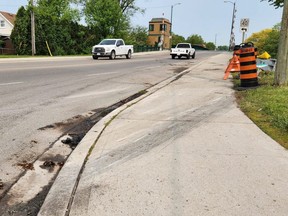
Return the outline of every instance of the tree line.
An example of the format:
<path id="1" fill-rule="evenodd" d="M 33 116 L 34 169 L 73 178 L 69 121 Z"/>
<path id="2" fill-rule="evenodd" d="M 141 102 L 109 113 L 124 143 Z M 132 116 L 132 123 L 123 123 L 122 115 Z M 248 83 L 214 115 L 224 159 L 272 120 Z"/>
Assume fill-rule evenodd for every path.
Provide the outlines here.
<path id="1" fill-rule="evenodd" d="M 191 43 L 193 45 L 199 45 L 204 47 L 209 50 L 215 50 L 216 48 L 216 47 L 215 43 L 211 42 L 205 42 L 201 35 L 197 34 L 193 34 L 188 37 L 186 39 L 182 36 L 174 34 L 173 33 L 172 41 L 173 45 L 177 45 L 175 44 L 183 42 Z M 218 45 L 217 50 L 228 51 L 229 47 L 224 45 L 225 46 L 219 46 Z"/>
<path id="2" fill-rule="evenodd" d="M 146 28 L 138 27 L 132 27 L 130 23 L 130 18 L 135 12 L 144 12 L 135 5 L 135 0 L 38 0 L 36 5 L 32 4 L 30 0 L 26 7 L 22 7 L 18 10 L 14 27 L 11 36 L 17 54 L 26 55 L 31 54 L 31 25 L 30 16 L 32 9 L 35 15 L 35 33 L 36 53 L 39 55 L 48 55 L 48 46 L 54 55 L 64 55 L 83 54 L 91 52 L 91 47 L 101 40 L 108 37 L 117 37 L 126 39 L 128 43 L 137 41 L 138 44 L 146 43 L 144 36 L 147 32 Z M 86 25 L 80 24 L 85 22 Z"/>
<path id="3" fill-rule="evenodd" d="M 35 15 L 35 33 L 36 53 L 39 55 L 49 55 L 49 48 L 53 55 L 67 55 L 86 54 L 91 52 L 91 47 L 105 38 L 123 38 L 126 42 L 138 46 L 143 46 L 147 45 L 148 33 L 148 28 L 140 26 L 131 27 L 130 17 L 137 12 L 144 13 L 144 11 L 135 5 L 135 0 L 38 0 L 36 5 L 30 3 L 25 7 L 19 8 L 16 17 L 15 25 L 11 35 L 12 40 L 18 55 L 29 55 L 31 52 L 31 24 L 30 17 L 32 9 Z M 205 42 L 200 35 L 195 34 L 190 36 L 186 40 L 183 36 L 173 35 L 173 44 L 180 42 L 188 42 L 194 44 L 203 45 L 210 50 L 215 50 L 215 44 L 211 42 Z M 227 50 L 226 45 L 218 48 L 222 50 Z M 81 24 L 85 22 L 85 25 Z"/>

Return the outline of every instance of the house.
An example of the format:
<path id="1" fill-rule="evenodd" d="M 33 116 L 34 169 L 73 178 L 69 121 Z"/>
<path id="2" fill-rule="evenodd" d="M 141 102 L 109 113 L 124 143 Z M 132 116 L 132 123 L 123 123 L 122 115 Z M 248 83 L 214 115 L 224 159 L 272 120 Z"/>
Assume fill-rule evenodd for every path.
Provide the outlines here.
<path id="1" fill-rule="evenodd" d="M 149 23 L 149 27 L 148 44 L 152 46 L 157 45 L 163 49 L 167 49 L 171 48 L 171 44 L 170 46 L 171 40 L 171 24 L 169 20 L 165 18 L 153 18 Z"/>
<path id="2" fill-rule="evenodd" d="M 16 15 L 8 12 L 0 11 L 0 39 L 5 42 L 2 45 L 2 54 L 4 49 L 6 53 L 7 52 L 10 53 L 13 49 L 13 45 L 10 39 L 10 36 L 12 31 L 14 27 L 14 23 L 16 18 Z M 1 45 L 0 43 L 0 47 L 1 49 Z M 1 51 L 0 53 L 1 55 Z"/>

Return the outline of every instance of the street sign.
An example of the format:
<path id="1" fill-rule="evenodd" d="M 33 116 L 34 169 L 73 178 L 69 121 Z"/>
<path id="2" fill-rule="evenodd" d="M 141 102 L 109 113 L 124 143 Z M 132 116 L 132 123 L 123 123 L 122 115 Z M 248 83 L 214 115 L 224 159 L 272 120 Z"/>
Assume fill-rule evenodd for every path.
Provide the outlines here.
<path id="1" fill-rule="evenodd" d="M 249 18 L 243 18 L 242 20 L 241 18 L 240 25 L 240 30 L 244 32 L 248 31 L 249 25 L 249 20 L 250 22 Z"/>

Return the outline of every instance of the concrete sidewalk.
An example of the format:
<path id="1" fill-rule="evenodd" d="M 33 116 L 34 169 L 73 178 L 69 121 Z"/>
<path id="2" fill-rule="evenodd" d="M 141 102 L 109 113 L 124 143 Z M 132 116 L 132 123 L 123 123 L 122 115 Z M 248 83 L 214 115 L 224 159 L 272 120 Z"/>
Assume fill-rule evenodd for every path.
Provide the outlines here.
<path id="1" fill-rule="evenodd" d="M 222 80 L 228 59 L 232 56 L 228 54 L 221 54 L 207 60 L 193 67 L 179 75 L 152 88 L 143 96 L 116 110 L 92 128 L 70 157 L 60 172 L 38 215 L 109 216 L 126 216 L 151 215 L 164 216 L 221 215 L 286 216 L 288 212 L 288 152 L 259 129 L 240 111 L 235 102 L 231 82 Z"/>

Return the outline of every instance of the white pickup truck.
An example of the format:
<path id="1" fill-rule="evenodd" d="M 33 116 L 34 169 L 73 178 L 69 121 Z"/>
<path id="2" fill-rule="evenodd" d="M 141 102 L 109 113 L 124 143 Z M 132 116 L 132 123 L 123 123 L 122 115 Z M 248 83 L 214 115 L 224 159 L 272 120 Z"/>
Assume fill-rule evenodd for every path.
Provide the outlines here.
<path id="1" fill-rule="evenodd" d="M 97 45 L 93 46 L 92 51 L 92 58 L 94 59 L 98 59 L 98 57 L 108 57 L 111 59 L 115 59 L 117 55 L 118 56 L 126 56 L 127 59 L 130 59 L 132 55 L 133 51 L 133 45 L 125 45 L 124 41 L 121 39 L 104 39 Z"/>
<path id="2" fill-rule="evenodd" d="M 195 50 L 190 43 L 178 43 L 176 47 L 171 49 L 170 56 L 171 54 L 172 59 L 176 59 L 175 58 L 177 55 L 179 59 L 183 56 L 184 56 L 188 59 L 190 59 L 190 57 L 195 58 L 196 52 Z"/>

